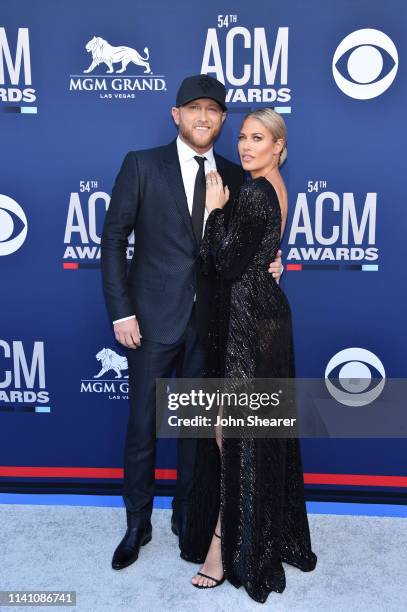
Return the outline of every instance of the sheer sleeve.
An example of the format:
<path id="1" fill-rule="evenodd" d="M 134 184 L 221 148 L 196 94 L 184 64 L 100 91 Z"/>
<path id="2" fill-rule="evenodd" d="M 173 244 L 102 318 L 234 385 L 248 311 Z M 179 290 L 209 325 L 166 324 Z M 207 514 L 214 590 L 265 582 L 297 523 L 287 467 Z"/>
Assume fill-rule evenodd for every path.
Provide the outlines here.
<path id="1" fill-rule="evenodd" d="M 234 205 L 228 228 L 226 228 L 223 210 L 219 209 L 213 210 L 208 217 L 206 224 L 205 231 L 200 251 L 200 261 L 203 274 L 209 274 L 211 267 L 214 266 L 218 273 L 226 280 L 234 280 L 240 277 L 254 255 L 264 233 L 267 220 L 267 197 L 264 191 L 256 185 L 250 184 L 241 188 Z"/>

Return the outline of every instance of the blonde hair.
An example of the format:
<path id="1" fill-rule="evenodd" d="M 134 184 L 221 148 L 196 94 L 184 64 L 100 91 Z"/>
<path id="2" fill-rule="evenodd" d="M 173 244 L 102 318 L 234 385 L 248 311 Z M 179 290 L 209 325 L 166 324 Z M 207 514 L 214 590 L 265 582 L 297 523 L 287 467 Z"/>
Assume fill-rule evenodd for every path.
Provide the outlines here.
<path id="1" fill-rule="evenodd" d="M 243 124 L 246 119 L 251 118 L 259 120 L 272 134 L 273 140 L 284 139 L 284 146 L 280 154 L 278 165 L 281 166 L 287 158 L 288 154 L 287 149 L 287 131 L 285 123 L 281 115 L 271 108 L 262 108 L 251 112 L 246 115 L 243 121 Z"/>

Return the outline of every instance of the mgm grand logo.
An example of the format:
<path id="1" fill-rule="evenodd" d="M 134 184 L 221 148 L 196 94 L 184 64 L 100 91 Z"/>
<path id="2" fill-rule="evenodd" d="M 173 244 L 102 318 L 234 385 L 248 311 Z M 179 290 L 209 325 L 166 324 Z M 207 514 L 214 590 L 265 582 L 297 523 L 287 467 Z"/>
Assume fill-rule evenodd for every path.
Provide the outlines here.
<path id="1" fill-rule="evenodd" d="M 128 399 L 128 374 L 124 373 L 128 371 L 128 365 L 127 358 L 117 353 L 113 350 L 109 348 L 102 348 L 95 356 L 100 365 L 99 371 L 90 379 L 81 379 L 81 393 L 101 393 L 108 394 L 108 399 Z"/>
<path id="2" fill-rule="evenodd" d="M 149 50 L 146 46 L 142 54 L 135 49 L 127 46 L 113 46 L 107 40 L 95 35 L 85 46 L 85 50 L 91 55 L 92 61 L 88 68 L 83 70 L 83 75 L 70 75 L 70 91 L 98 92 L 100 98 L 111 99 L 118 99 L 135 98 L 137 93 L 147 91 L 166 91 L 166 83 L 162 75 L 155 77 L 151 69 L 149 58 Z M 130 70 L 138 74 L 128 74 Z M 125 73 L 127 76 L 116 76 Z"/>

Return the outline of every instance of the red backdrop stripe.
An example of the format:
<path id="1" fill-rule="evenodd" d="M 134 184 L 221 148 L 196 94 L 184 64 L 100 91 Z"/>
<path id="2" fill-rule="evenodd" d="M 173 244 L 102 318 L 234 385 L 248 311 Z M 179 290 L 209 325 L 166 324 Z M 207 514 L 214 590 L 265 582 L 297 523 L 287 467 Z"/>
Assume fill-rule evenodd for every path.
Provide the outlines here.
<path id="1" fill-rule="evenodd" d="M 75 478 L 86 479 L 119 479 L 123 478 L 123 468 L 97 468 L 75 467 L 41 467 L 19 466 L 0 466 L 0 477 L 33 478 L 67 478 L 71 479 Z M 336 485 L 373 486 L 404 488 L 407 487 L 407 476 L 352 474 L 310 473 L 304 473 L 304 480 L 305 484 Z M 157 468 L 155 472 L 156 479 L 161 480 L 176 480 L 176 469 L 163 469 Z"/>

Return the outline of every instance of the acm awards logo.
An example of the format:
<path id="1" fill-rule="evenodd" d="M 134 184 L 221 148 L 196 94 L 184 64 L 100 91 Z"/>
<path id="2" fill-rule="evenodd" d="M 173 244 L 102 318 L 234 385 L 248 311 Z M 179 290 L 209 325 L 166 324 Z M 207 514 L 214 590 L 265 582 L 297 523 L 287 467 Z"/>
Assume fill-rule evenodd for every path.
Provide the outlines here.
<path id="1" fill-rule="evenodd" d="M 7 256 L 17 251 L 23 244 L 26 238 L 28 230 L 28 225 L 27 218 L 23 209 L 16 201 L 6 195 L 0 194 L 0 256 Z"/>
<path id="2" fill-rule="evenodd" d="M 50 412 L 49 393 L 46 388 L 45 365 L 45 346 L 43 341 L 34 341 L 33 345 L 17 340 L 9 342 L 0 338 L 1 369 L 0 376 L 0 410 L 24 408 L 28 411 L 39 412 Z"/>
<path id="3" fill-rule="evenodd" d="M 100 254 L 101 234 L 106 213 L 109 206 L 111 197 L 107 192 L 97 190 L 99 181 L 92 180 L 81 181 L 78 190 L 70 193 L 66 221 L 64 239 L 65 248 L 63 256 L 63 268 L 72 269 L 95 267 L 100 267 Z M 127 251 L 127 259 L 131 260 L 134 250 L 134 231 L 129 235 Z"/>
<path id="4" fill-rule="evenodd" d="M 0 103 L 18 103 L 31 104 L 35 102 L 37 98 L 36 90 L 32 86 L 31 61 L 29 32 L 29 28 L 19 28 L 16 37 L 14 32 L 6 31 L 5 27 L 0 27 Z M 36 107 L 29 107 L 31 112 L 36 112 Z"/>
<path id="5" fill-rule="evenodd" d="M 384 93 L 394 81 L 398 68 L 398 52 L 392 40 L 385 34 L 378 30 L 366 28 L 355 31 L 346 36 L 339 44 L 333 56 L 332 67 L 334 79 L 338 87 L 349 97 L 361 100 L 372 99 Z M 347 72 L 350 78 L 343 75 L 341 71 Z"/>
<path id="6" fill-rule="evenodd" d="M 121 355 L 109 348 L 104 347 L 96 354 L 96 358 L 99 363 L 99 372 L 95 374 L 92 379 L 81 379 L 80 393 L 108 393 L 108 399 L 116 400 L 119 399 L 128 399 L 128 374 L 124 373 L 128 371 L 128 365 L 127 358 Z"/>
<path id="7" fill-rule="evenodd" d="M 350 192 L 342 194 L 330 191 L 322 191 L 316 196 L 312 193 L 298 193 L 292 220 L 288 241 L 290 249 L 287 256 L 287 261 L 312 262 L 377 262 L 379 254 L 376 244 L 376 215 L 377 193 L 369 192 L 364 195 L 360 196 Z M 326 181 L 310 181 L 308 191 L 312 192 L 319 190 L 319 184 L 326 186 Z"/>
<path id="8" fill-rule="evenodd" d="M 154 75 L 150 65 L 149 48 L 145 47 L 142 54 L 133 47 L 123 46 L 114 46 L 108 41 L 99 36 L 94 36 L 85 45 L 86 52 L 90 54 L 92 59 L 89 67 L 83 70 L 83 74 L 91 76 L 70 75 L 69 91 L 92 92 L 98 92 L 101 99 L 135 99 L 140 92 L 153 91 L 166 91 L 166 83 L 163 75 Z M 127 74 L 129 70 L 140 74 Z M 127 76 L 116 76 L 126 72 Z"/>
<path id="9" fill-rule="evenodd" d="M 291 89 L 288 85 L 288 46 L 289 27 L 272 28 L 258 27 L 251 28 L 240 25 L 237 15 L 218 15 L 217 27 L 208 28 L 204 48 L 201 69 L 201 73 L 210 74 L 226 85 L 227 92 L 226 103 L 253 103 L 284 104 L 289 103 L 291 99 Z M 239 52 L 243 46 L 244 52 Z"/>
<path id="10" fill-rule="evenodd" d="M 211 74 L 227 86 L 227 103 L 252 103 L 285 104 L 291 102 L 291 89 L 288 82 L 289 27 L 279 27 L 275 29 L 261 27 L 251 28 L 239 25 L 238 15 L 218 15 L 217 27 L 208 28 L 205 43 L 201 68 L 201 73 Z M 356 99 L 366 100 L 379 96 L 387 90 L 394 80 L 398 69 L 398 52 L 392 40 L 385 33 L 374 29 L 366 28 L 352 32 L 341 41 L 334 53 L 332 64 L 333 76 L 338 87 L 347 95 Z M 285 112 L 290 112 L 290 107 L 286 107 Z M 348 77 L 341 73 L 347 71 Z"/>

